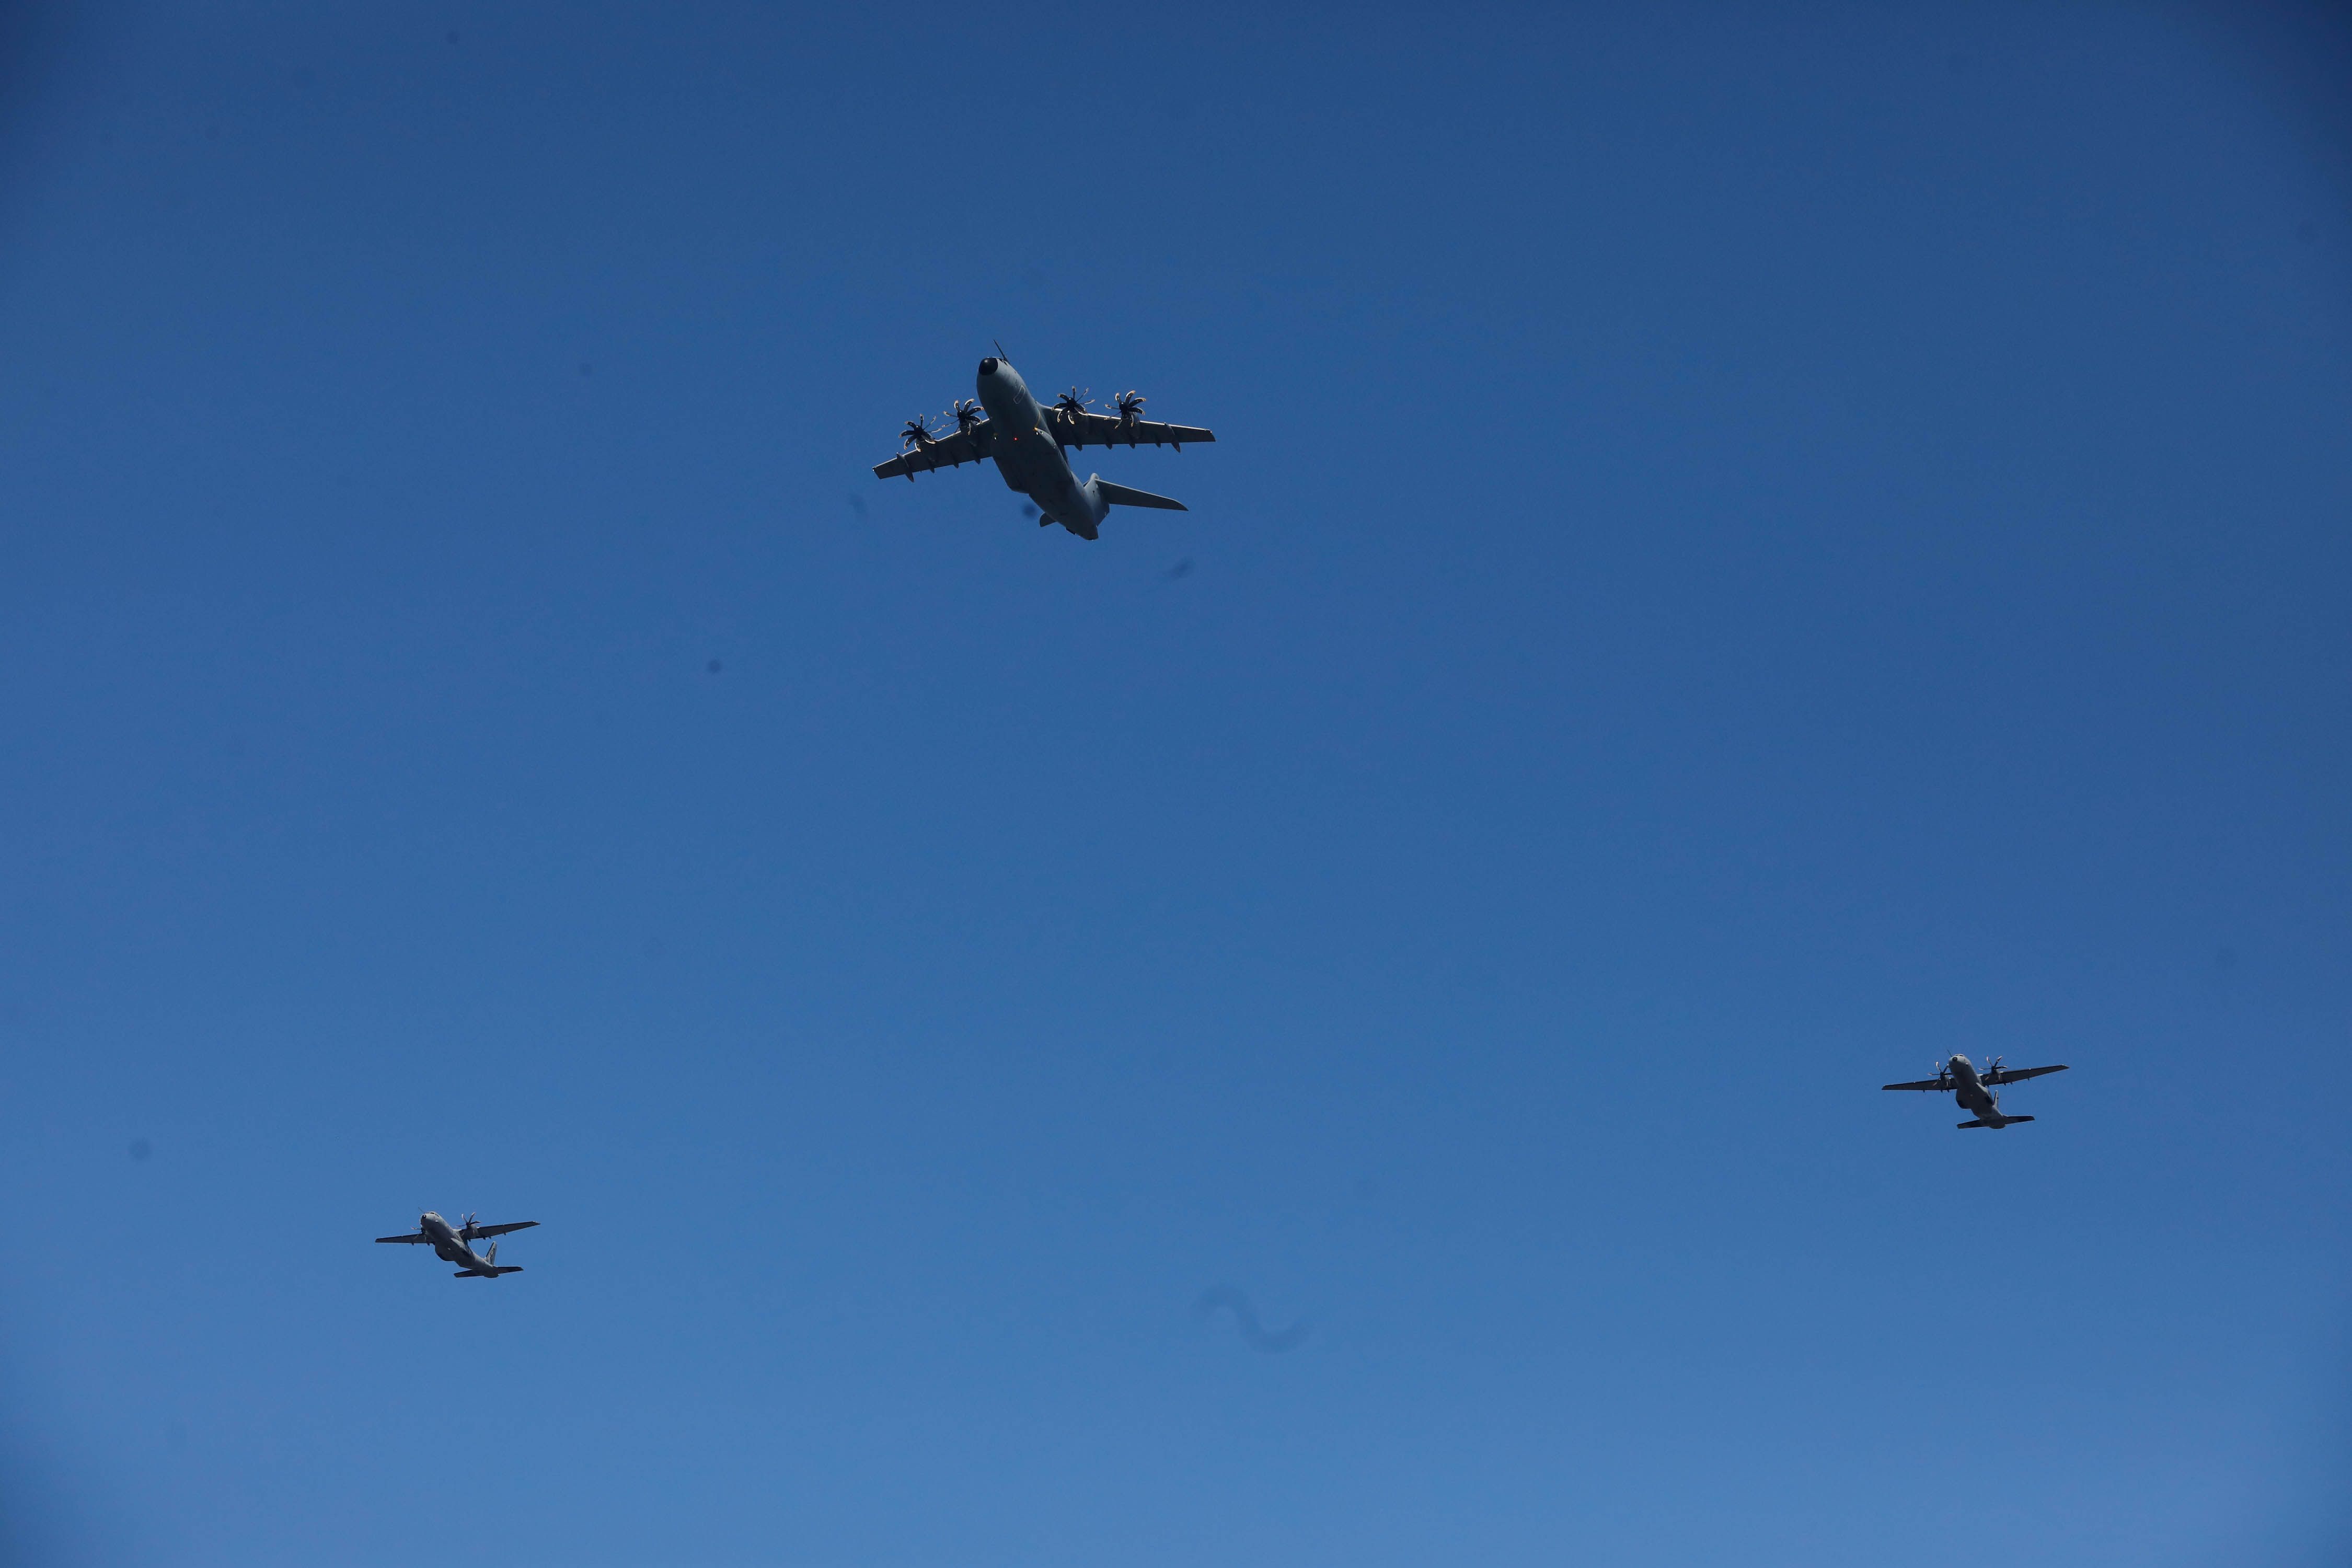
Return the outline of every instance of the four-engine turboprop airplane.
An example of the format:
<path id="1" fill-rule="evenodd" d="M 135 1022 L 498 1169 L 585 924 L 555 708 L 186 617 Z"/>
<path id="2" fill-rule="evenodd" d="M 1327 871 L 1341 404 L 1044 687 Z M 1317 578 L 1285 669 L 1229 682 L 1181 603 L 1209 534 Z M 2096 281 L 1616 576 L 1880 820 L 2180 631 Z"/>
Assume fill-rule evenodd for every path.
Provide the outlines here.
<path id="1" fill-rule="evenodd" d="M 427 1211 L 420 1215 L 417 1233 L 377 1237 L 377 1243 L 430 1244 L 442 1260 L 461 1265 L 453 1278 L 493 1278 L 521 1271 L 520 1266 L 497 1266 L 498 1243 L 493 1240 L 487 1254 L 476 1255 L 470 1244 L 479 1237 L 493 1237 L 538 1225 L 535 1220 L 483 1226 L 475 1224 L 475 1215 L 469 1213 L 461 1226 L 454 1227 L 437 1213 Z"/>
<path id="2" fill-rule="evenodd" d="M 976 400 L 961 400 L 953 406 L 954 433 L 934 435 L 925 418 L 908 421 L 899 456 L 873 468 L 877 478 L 913 477 L 919 472 L 992 458 L 1009 488 L 1027 494 L 1041 510 L 1040 526 L 1058 522 L 1072 533 L 1091 542 L 1112 505 L 1181 510 L 1188 510 L 1178 500 L 1110 483 L 1096 475 L 1080 483 L 1064 454 L 1066 447 L 1151 444 L 1181 447 L 1188 442 L 1213 442 L 1209 429 L 1148 421 L 1140 416 L 1145 399 L 1131 390 L 1116 398 L 1117 416 L 1088 412 L 1087 396 L 1075 386 L 1048 408 L 1040 405 L 1021 376 L 1001 354 L 980 361 Z"/>
<path id="3" fill-rule="evenodd" d="M 1999 1130 L 2011 1124 L 2035 1121 L 2033 1116 L 2005 1115 L 1999 1110 L 1998 1086 L 2068 1069 L 2064 1064 L 2018 1069 L 2004 1068 L 2000 1058 L 1993 1058 L 1980 1074 L 1963 1055 L 1954 1055 L 1942 1064 L 1935 1079 L 1884 1085 L 1884 1090 L 1953 1091 L 1958 1107 L 1975 1112 L 1975 1119 L 1956 1124 L 1961 1129 L 1985 1127 Z"/>

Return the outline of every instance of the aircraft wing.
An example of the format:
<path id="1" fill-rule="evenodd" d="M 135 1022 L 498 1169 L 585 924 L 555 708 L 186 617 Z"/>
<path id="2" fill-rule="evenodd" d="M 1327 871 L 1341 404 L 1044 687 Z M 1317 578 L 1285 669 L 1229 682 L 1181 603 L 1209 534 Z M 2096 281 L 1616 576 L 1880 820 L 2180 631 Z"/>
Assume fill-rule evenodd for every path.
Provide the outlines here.
<path id="1" fill-rule="evenodd" d="M 1940 1078 L 1937 1079 L 1888 1084 L 1881 1087 L 1885 1090 L 1951 1091 L 1956 1086 L 1949 1078 Z"/>
<path id="2" fill-rule="evenodd" d="M 419 1233 L 384 1237 L 375 1238 L 379 1244 L 392 1243 L 424 1244 L 430 1239 L 421 1232 Z"/>
<path id="3" fill-rule="evenodd" d="M 877 478 L 912 477 L 940 467 L 955 467 L 982 459 L 990 451 L 989 422 L 982 420 L 968 432 L 959 432 L 940 437 L 928 445 L 912 448 L 873 468 Z"/>
<path id="4" fill-rule="evenodd" d="M 474 1237 L 487 1237 L 499 1236 L 522 1229 L 535 1226 L 541 1222 L 528 1221 L 488 1226 L 473 1226 L 469 1234 Z"/>
<path id="5" fill-rule="evenodd" d="M 1100 446 L 1171 445 L 1180 447 L 1186 443 L 1213 443 L 1215 439 L 1213 432 L 1204 428 L 1140 419 L 1128 421 L 1112 416 L 1090 413 L 1082 414 L 1074 424 L 1066 414 L 1048 410 L 1050 429 L 1056 441 L 1065 447 Z"/>
<path id="6" fill-rule="evenodd" d="M 2066 1064 L 2019 1069 L 2002 1068 L 1983 1075 L 1982 1081 L 1992 1086 L 2000 1086 L 2060 1071 L 2069 1070 Z"/>

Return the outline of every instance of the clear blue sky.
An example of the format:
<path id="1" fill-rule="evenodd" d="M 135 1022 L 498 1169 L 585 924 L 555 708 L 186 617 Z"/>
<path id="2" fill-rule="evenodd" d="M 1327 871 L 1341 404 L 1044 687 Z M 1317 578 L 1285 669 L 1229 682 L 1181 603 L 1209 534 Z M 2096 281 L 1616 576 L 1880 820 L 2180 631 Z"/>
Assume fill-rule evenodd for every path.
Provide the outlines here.
<path id="1" fill-rule="evenodd" d="M 1385 10 L 1045 5 L 814 8 L 150 6 L 7 25 L 0 94 L 0 1479 L 11 1562 L 70 1564 L 793 1564 L 821 1568 L 1379 1568 L 1444 1564 L 2325 1564 L 2352 1551 L 2352 163 L 2346 30 L 2326 14 L 2108 6 Z M 946 406 L 997 338 L 1036 387 L 1139 388 L 1216 447 L 1084 458 L 1192 511 L 1115 514 L 1096 545 L 1032 525 L 992 471 L 877 483 L 904 419 Z M 1953 1050 L 2074 1067 L 2011 1094 L 2033 1127 L 1960 1134 L 1949 1102 L 1878 1092 Z M 372 1241 L 428 1207 L 536 1220 L 495 1287 Z M 1306 1342 L 1268 1354 L 1193 1303 L 1223 1286 Z"/>

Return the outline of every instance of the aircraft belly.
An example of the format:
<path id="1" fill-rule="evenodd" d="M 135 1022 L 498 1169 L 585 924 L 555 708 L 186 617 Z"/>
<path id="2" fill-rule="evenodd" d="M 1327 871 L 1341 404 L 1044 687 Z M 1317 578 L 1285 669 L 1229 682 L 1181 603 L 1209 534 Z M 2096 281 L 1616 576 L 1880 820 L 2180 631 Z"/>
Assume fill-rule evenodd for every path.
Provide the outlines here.
<path id="1" fill-rule="evenodd" d="M 994 459 L 1009 488 L 1033 493 L 1051 483 L 1058 451 L 1034 433 L 1017 441 L 1009 440 L 996 445 Z"/>
<path id="2" fill-rule="evenodd" d="M 1043 510 L 1058 515 L 1070 510 L 1077 486 L 1057 449 L 1047 444 L 1031 450 L 1034 437 L 1010 454 L 1000 449 L 995 459 L 1008 488 L 1029 495 Z"/>

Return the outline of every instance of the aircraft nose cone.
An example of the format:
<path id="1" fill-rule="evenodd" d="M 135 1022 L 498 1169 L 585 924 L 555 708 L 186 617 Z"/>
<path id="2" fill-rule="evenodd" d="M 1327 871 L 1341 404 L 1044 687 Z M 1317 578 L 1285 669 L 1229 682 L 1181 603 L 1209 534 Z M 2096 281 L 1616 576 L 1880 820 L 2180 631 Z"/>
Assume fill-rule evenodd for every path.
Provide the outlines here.
<path id="1" fill-rule="evenodd" d="M 980 362 L 979 374 L 982 376 L 993 375 L 998 371 L 1000 361 L 994 357 L 986 357 Z"/>

